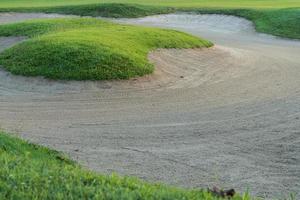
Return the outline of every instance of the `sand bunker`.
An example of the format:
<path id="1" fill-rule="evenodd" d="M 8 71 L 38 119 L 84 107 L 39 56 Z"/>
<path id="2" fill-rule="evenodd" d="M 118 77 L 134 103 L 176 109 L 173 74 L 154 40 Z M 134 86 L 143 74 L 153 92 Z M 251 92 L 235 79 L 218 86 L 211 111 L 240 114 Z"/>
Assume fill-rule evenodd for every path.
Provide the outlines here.
<path id="1" fill-rule="evenodd" d="M 300 42 L 256 33 L 250 21 L 230 16 L 210 15 L 172 14 L 135 19 L 122 19 L 117 22 L 156 26 L 181 30 L 209 39 L 218 45 L 210 49 L 160 50 L 150 53 L 149 58 L 156 66 L 156 72 L 152 75 L 127 81 L 75 82 L 49 81 L 42 78 L 29 78 L 11 75 L 4 71 L 0 71 L 0 127 L 9 131 L 16 132 L 26 139 L 66 152 L 85 166 L 103 173 L 117 172 L 124 175 L 131 175 L 152 181 L 158 181 L 186 187 L 203 187 L 215 185 L 236 188 L 241 191 L 249 188 L 253 194 L 266 197 L 280 197 L 291 192 L 299 192 L 300 184 L 300 57 Z M 4 23 L 28 19 L 48 17 L 44 14 L 10 14 L 0 14 L 0 23 Z M 0 38 L 0 51 L 25 38 Z"/>

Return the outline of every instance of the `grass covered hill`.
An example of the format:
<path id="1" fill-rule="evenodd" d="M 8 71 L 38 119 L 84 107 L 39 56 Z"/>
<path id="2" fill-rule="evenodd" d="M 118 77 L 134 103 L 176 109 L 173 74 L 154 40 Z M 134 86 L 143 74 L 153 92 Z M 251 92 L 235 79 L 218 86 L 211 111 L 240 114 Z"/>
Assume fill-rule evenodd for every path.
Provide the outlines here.
<path id="1" fill-rule="evenodd" d="M 184 33 L 176 31 L 117 24 L 97 19 L 85 18 L 74 18 L 70 19 L 54 19 L 36 20 L 19 23 L 0 26 L 0 36 L 28 36 L 30 39 L 5 51 L 0 54 L 0 64 L 7 70 L 17 75 L 34 76 L 43 76 L 52 79 L 95 80 L 120 79 L 126 79 L 151 73 L 154 69 L 153 65 L 148 62 L 147 56 L 150 50 L 161 48 L 181 48 L 210 47 L 212 43 Z"/>
<path id="2" fill-rule="evenodd" d="M 203 190 L 189 190 L 166 186 L 159 184 L 152 184 L 141 181 L 135 178 L 125 177 L 123 178 L 116 175 L 100 175 L 84 169 L 58 152 L 26 142 L 3 133 L 0 133 L 0 199 L 20 199 L 24 200 L 41 199 L 55 199 L 59 200 L 72 199 L 135 200 L 201 200 L 217 200 L 218 198 Z M 236 195 L 232 200 L 250 200 L 249 196 L 246 194 L 243 196 Z"/>

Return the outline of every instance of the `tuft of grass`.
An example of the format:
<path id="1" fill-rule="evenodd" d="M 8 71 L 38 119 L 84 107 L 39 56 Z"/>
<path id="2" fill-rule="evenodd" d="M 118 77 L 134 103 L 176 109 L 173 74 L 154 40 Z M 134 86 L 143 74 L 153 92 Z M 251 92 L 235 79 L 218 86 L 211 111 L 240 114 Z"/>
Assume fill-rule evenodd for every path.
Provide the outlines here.
<path id="1" fill-rule="evenodd" d="M 220 199 L 213 196 L 205 190 L 190 190 L 167 186 L 160 184 L 151 184 L 132 177 L 121 177 L 115 174 L 109 175 L 101 175 L 84 169 L 60 153 L 47 148 L 32 144 L 0 132 L 0 199 L 45 199 L 43 200 L 52 199 L 88 199 L 133 200 L 137 199 L 154 200 L 216 200 Z M 246 194 L 242 196 L 236 195 L 232 200 L 251 200 L 250 196 Z"/>
<path id="2" fill-rule="evenodd" d="M 147 55 L 151 50 L 159 48 L 190 48 L 207 47 L 212 46 L 212 43 L 196 37 L 177 31 L 117 24 L 97 19 L 81 18 L 76 18 L 72 19 L 58 19 L 36 20 L 19 23 L 0 26 L 0 36 L 27 36 L 32 38 L 5 51 L 0 54 L 0 63 L 6 69 L 14 74 L 29 76 L 42 76 L 52 79 L 93 80 L 126 79 L 152 73 L 154 68 L 153 65 L 148 62 Z"/>

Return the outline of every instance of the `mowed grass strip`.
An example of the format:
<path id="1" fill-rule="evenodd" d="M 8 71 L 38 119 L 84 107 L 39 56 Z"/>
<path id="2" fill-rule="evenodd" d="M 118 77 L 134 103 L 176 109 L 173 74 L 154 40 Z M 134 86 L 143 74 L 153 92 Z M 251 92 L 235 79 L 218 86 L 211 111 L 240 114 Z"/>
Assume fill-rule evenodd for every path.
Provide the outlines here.
<path id="1" fill-rule="evenodd" d="M 300 7 L 300 1 L 296 0 L 162 0 L 158 1 L 148 0 L 95 0 L 0 0 L 0 8 L 4 8 L 37 7 L 50 7 L 59 6 L 82 5 L 88 4 L 111 3 L 115 3 L 138 4 L 145 5 L 164 6 L 177 7 L 200 8 L 253 8 L 281 8 Z"/>
<path id="2" fill-rule="evenodd" d="M 125 200 L 177 200 L 215 200 L 219 199 L 204 190 L 190 190 L 171 187 L 160 184 L 152 184 L 144 182 L 135 178 L 126 177 L 122 177 L 115 175 L 100 175 L 82 168 L 77 164 L 58 152 L 23 141 L 0 132 L 0 199 L 20 199 L 24 200 L 41 199 L 46 200 L 55 199 L 60 200 L 70 199 Z M 236 195 L 232 200 L 250 200 L 250 196 L 246 194 L 242 196 Z"/>
<path id="3" fill-rule="evenodd" d="M 0 12 L 38 12 L 49 13 L 68 14 L 82 16 L 91 16 L 95 17 L 99 16 L 104 17 L 123 18 L 128 17 L 126 18 L 141 17 L 151 15 L 165 14 L 174 12 L 176 9 L 171 7 L 157 6 L 146 5 L 132 4 L 110 3 L 104 3 L 102 4 L 76 5 L 61 6 L 47 7 L 33 7 L 35 6 L 30 7 L 10 8 L 0 8 Z"/>
<path id="4" fill-rule="evenodd" d="M 147 56 L 150 51 L 159 48 L 188 48 L 211 47 L 212 43 L 202 39 L 177 31 L 117 24 L 97 19 L 81 18 L 75 18 L 71 19 L 58 19 L 36 20 L 21 23 L 5 25 L 0 26 L 0 36 L 26 36 L 32 38 L 5 51 L 0 54 L 0 64 L 6 69 L 14 74 L 28 76 L 42 76 L 52 79 L 93 80 L 126 79 L 147 74 L 152 73 L 154 69 L 153 65 L 149 63 Z"/>

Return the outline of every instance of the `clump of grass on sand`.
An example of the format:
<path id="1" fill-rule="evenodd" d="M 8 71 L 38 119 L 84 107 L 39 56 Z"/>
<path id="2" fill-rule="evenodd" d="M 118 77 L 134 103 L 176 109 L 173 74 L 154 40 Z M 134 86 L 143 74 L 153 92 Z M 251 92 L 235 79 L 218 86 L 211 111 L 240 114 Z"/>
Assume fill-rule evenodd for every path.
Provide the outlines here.
<path id="1" fill-rule="evenodd" d="M 29 76 L 42 76 L 53 79 L 94 80 L 121 79 L 126 79 L 147 74 L 152 73 L 154 68 L 148 61 L 147 56 L 150 51 L 159 48 L 190 48 L 207 47 L 212 46 L 212 43 L 196 37 L 177 31 L 117 24 L 97 19 L 83 18 L 75 18 L 71 19 L 54 19 L 36 20 L 19 23 L 0 26 L 0 36 L 25 36 L 30 37 L 30 39 L 5 51 L 0 54 L 0 63 L 6 69 L 14 74 Z"/>
<path id="2" fill-rule="evenodd" d="M 213 196 L 205 190 L 190 190 L 171 187 L 160 184 L 152 184 L 144 182 L 135 178 L 126 177 L 122 177 L 115 175 L 101 175 L 84 169 L 58 152 L 23 141 L 0 132 L 0 199 L 59 199 L 89 199 L 134 200 L 138 199 L 161 200 L 173 200 L 177 199 L 196 200 L 217 200 L 218 198 Z M 236 195 L 232 200 L 250 200 L 250 196 L 246 194 L 243 196 Z"/>

